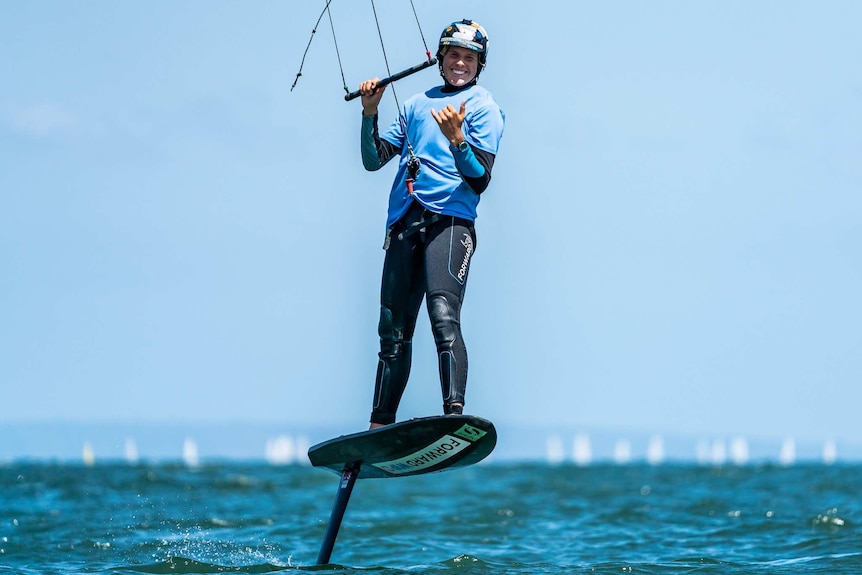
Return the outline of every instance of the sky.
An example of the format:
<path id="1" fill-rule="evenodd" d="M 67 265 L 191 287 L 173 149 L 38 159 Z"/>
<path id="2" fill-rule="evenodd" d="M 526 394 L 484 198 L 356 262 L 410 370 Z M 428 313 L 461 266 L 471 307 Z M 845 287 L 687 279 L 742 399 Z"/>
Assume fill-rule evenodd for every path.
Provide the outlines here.
<path id="1" fill-rule="evenodd" d="M 488 29 L 488 65 L 480 80 L 505 111 L 507 123 L 490 186 L 479 205 L 478 238 L 462 319 L 471 364 L 466 409 L 498 425 L 631 430 L 714 436 L 791 437 L 862 444 L 858 415 L 862 396 L 862 46 L 857 37 L 862 5 L 854 0 L 531 2 L 492 0 L 416 2 L 418 21 L 431 50 L 448 22 L 471 17 Z M 332 2 L 337 51 L 327 19 L 320 23 L 295 89 L 290 89 L 324 2 L 199 0 L 87 1 L 6 0 L 0 14 L 0 422 L 253 422 L 342 426 L 346 432 L 367 427 L 376 364 L 378 299 L 387 198 L 396 165 L 371 173 L 363 170 L 359 150 L 360 103 L 344 101 L 338 54 L 349 88 L 387 71 L 370 2 Z M 376 0 L 382 38 L 391 72 L 423 62 L 425 48 L 408 1 Z M 433 340 L 423 311 L 414 342 L 414 369 L 398 418 L 437 414 L 442 410 Z M 400 101 L 441 81 L 433 67 L 393 85 Z M 381 104 L 382 126 L 396 117 L 391 89 Z"/>

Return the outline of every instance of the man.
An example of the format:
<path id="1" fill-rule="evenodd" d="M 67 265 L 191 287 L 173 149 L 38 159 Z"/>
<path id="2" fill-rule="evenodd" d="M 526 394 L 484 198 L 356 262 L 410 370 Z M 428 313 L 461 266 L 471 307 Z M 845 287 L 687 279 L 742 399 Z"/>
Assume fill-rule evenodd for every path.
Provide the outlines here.
<path id="1" fill-rule="evenodd" d="M 488 39 L 484 28 L 469 19 L 450 24 L 440 36 L 437 58 L 444 84 L 410 98 L 399 111 L 399 116 L 382 135 L 378 131 L 378 106 L 386 87 L 377 87 L 378 79 L 365 81 L 359 87 L 363 109 L 361 136 L 362 159 L 366 170 L 378 170 L 397 154 L 400 158 L 398 171 L 390 192 L 381 294 L 381 306 L 379 326 L 380 348 L 370 429 L 395 422 L 397 409 L 409 378 L 413 335 L 420 306 L 425 298 L 437 350 L 444 414 L 462 414 L 467 380 L 467 351 L 461 334 L 460 315 L 471 260 L 476 248 L 475 218 L 480 195 L 487 189 L 506 118 L 489 91 L 476 83 L 487 61 Z"/>

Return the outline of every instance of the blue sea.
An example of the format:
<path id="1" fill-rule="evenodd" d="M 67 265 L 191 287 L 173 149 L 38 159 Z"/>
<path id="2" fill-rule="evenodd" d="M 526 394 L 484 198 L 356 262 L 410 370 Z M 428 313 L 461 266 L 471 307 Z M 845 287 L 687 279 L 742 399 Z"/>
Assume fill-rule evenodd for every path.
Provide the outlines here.
<path id="1" fill-rule="evenodd" d="M 658 573 L 862 574 L 862 464 L 832 464 L 709 466 L 693 464 L 553 465 L 542 463 L 491 463 L 412 478 L 358 480 L 328 566 L 314 565 L 338 486 L 338 475 L 304 465 L 281 466 L 230 461 L 190 467 L 178 463 L 77 465 L 57 463 L 13 462 L 0 465 L 0 573 L 264 573 L 299 570 L 320 573 L 414 574 L 419 573 L 523 574 L 560 573 L 649 574 Z"/>

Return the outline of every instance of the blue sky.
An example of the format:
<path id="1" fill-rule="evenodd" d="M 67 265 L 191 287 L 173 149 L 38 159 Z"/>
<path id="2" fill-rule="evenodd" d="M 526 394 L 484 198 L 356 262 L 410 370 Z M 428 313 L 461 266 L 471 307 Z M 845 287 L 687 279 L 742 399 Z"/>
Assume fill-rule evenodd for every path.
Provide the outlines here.
<path id="1" fill-rule="evenodd" d="M 506 423 L 719 435 L 782 436 L 861 442 L 857 408 L 862 402 L 862 75 L 862 46 L 857 39 L 862 5 L 853 1 L 527 3 L 496 1 L 416 3 L 419 19 L 430 46 L 449 21 L 469 16 L 486 26 L 492 42 L 483 81 L 507 113 L 507 126 L 491 185 L 479 206 L 478 244 L 462 320 L 471 360 L 467 411 Z M 386 201 L 395 165 L 373 174 L 363 171 L 358 151 L 359 102 L 345 103 L 331 31 L 322 23 L 295 91 L 289 91 L 323 2 L 154 1 L 77 3 L 33 0 L 3 3 L 0 29 L 0 421 L 259 421 L 361 428 L 367 424 L 376 360 L 376 327 Z M 349 87 L 385 71 L 370 3 L 334 1 L 331 9 Z M 441 410 L 433 343 L 424 315 L 416 331 L 414 372 L 399 416 L 429 415 Z M 408 2 L 376 1 L 392 71 L 420 63 L 425 53 Z M 439 81 L 433 68 L 395 84 L 400 100 Z M 391 93 L 382 104 L 383 123 L 395 116 Z"/>

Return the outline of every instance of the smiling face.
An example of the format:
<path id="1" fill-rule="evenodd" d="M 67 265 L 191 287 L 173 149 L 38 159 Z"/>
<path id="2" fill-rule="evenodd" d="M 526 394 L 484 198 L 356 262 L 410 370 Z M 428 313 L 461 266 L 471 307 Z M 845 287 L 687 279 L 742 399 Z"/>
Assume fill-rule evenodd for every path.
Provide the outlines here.
<path id="1" fill-rule="evenodd" d="M 478 52 L 458 46 L 450 46 L 443 56 L 442 70 L 444 78 L 448 84 L 456 87 L 460 87 L 470 83 L 476 77 L 479 64 Z"/>

